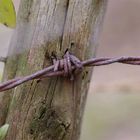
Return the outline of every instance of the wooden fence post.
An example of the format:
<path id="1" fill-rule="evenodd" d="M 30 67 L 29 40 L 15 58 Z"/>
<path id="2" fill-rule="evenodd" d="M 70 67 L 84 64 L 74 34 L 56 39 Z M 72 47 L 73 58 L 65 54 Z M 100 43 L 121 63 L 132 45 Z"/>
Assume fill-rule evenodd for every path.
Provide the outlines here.
<path id="1" fill-rule="evenodd" d="M 51 64 L 51 55 L 54 54 L 59 58 L 63 56 L 65 50 L 69 48 L 72 53 L 82 60 L 93 57 L 95 53 L 95 49 L 98 44 L 98 36 L 101 28 L 106 7 L 107 0 L 21 0 L 18 16 L 17 27 L 11 43 L 12 52 L 9 56 L 8 61 L 6 64 L 5 74 L 12 75 L 11 78 L 14 76 L 25 76 L 43 68 Z M 10 128 L 6 140 L 78 140 L 80 135 L 80 131 L 82 118 L 88 89 L 91 77 L 92 68 L 85 68 L 82 72 L 75 76 L 74 82 L 65 77 L 61 77 L 47 78 L 43 80 L 35 80 L 26 83 L 12 90 L 13 94 L 11 101 L 9 97 L 2 97 L 4 98 L 8 98 L 8 102 L 2 103 L 2 106 L 8 105 L 10 100 L 10 105 L 8 113 L 4 113 L 7 115 L 6 122 L 10 124 Z"/>

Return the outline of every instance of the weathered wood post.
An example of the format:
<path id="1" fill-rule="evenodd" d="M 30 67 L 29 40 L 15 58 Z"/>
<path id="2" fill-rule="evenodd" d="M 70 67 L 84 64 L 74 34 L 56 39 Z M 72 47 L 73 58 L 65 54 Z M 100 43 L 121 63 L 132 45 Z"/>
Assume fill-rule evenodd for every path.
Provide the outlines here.
<path id="1" fill-rule="evenodd" d="M 95 49 L 98 44 L 98 37 L 101 27 L 106 6 L 107 0 L 21 0 L 18 16 L 17 28 L 13 37 L 11 45 L 12 50 L 6 64 L 5 75 L 8 74 L 8 77 L 19 76 L 25 76 L 43 68 L 51 64 L 50 58 L 53 53 L 58 57 L 62 57 L 66 49 L 69 47 L 72 53 L 82 60 L 93 57 Z M 7 114 L 6 122 L 10 124 L 10 128 L 6 140 L 78 140 L 79 138 L 82 118 L 88 89 L 91 77 L 92 68 L 86 68 L 81 73 L 76 76 L 74 82 L 65 77 L 59 77 L 49 78 L 39 81 L 35 80 L 22 85 L 9 92 L 13 92 L 12 101 L 11 99 L 9 110 Z M 9 99 L 4 103 L 8 104 L 10 97 L 3 97 Z M 70 47 L 72 42 L 75 44 L 72 48 Z"/>

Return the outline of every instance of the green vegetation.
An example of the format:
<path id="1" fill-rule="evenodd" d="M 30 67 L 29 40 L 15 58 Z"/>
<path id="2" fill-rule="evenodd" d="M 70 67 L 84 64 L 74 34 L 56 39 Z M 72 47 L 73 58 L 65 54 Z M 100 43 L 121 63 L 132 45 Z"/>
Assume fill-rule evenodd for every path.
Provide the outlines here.
<path id="1" fill-rule="evenodd" d="M 6 124 L 0 128 L 0 140 L 2 140 L 6 137 L 9 126 L 9 124 Z"/>
<path id="2" fill-rule="evenodd" d="M 1 23 L 8 27 L 13 28 L 16 26 L 16 15 L 14 6 L 12 0 L 0 0 L 0 23 Z"/>

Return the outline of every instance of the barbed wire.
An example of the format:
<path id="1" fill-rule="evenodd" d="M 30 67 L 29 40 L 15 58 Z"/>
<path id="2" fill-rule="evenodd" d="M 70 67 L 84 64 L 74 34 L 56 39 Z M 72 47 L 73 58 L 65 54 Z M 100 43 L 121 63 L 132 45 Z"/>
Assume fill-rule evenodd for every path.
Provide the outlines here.
<path id="1" fill-rule="evenodd" d="M 1 55 L 0 59 L 0 63 L 1 62 L 5 63 L 7 58 L 6 57 L 2 57 Z"/>
<path id="2" fill-rule="evenodd" d="M 140 57 L 126 56 L 118 57 L 114 58 L 110 57 L 94 58 L 88 59 L 89 60 L 80 61 L 77 57 L 73 55 L 68 52 L 66 52 L 66 53 L 62 59 L 58 60 L 54 58 L 53 59 L 53 65 L 47 67 L 30 75 L 24 77 L 20 77 L 4 82 L 0 84 L 0 92 L 8 90 L 16 87 L 28 81 L 36 79 L 40 80 L 47 77 L 62 76 L 68 77 L 69 76 L 71 80 L 74 80 L 74 75 L 77 74 L 77 71 L 81 71 L 83 68 L 84 67 L 100 66 L 107 65 L 114 63 L 118 63 L 134 65 L 140 65 Z"/>

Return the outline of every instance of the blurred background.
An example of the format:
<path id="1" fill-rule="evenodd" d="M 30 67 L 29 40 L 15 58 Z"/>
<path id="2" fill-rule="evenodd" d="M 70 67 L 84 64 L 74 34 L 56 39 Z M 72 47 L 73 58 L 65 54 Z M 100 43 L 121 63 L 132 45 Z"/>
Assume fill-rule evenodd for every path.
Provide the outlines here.
<path id="1" fill-rule="evenodd" d="M 140 78 L 140 66 L 133 66 L 118 64 L 114 64 L 112 65 L 104 66 L 95 68 L 93 73 L 91 86 L 89 91 L 87 103 L 84 117 L 84 121 L 82 131 L 82 140 L 140 140 Z M 97 50 L 97 57 L 106 56 L 119 56 L 123 55 L 127 56 L 129 55 L 136 56 L 140 56 L 140 0 L 109 0 L 108 4 L 107 11 L 104 22 L 103 31 L 100 40 L 100 44 Z"/>
<path id="2" fill-rule="evenodd" d="M 92 80 L 89 92 L 87 102 L 83 123 L 81 140 L 140 140 L 140 77 L 140 66 L 133 66 L 118 64 L 113 64 L 113 65 L 97 67 L 95 68 L 93 73 Z M 108 4 L 107 11 L 104 22 L 103 31 L 101 35 L 100 42 L 99 46 L 97 50 L 97 57 L 106 56 L 120 56 L 124 55 L 139 56 L 140 54 L 140 5 L 140 0 L 109 0 Z M 0 40 L 1 44 L 0 49 L 0 56 L 6 56 L 10 40 L 13 30 L 0 25 Z M 0 75 L 2 75 L 4 65 L 1 62 L 0 67 Z M 19 3 L 19 0 L 13 0 L 15 4 L 17 11 Z"/>

